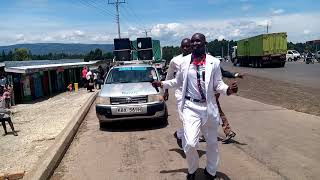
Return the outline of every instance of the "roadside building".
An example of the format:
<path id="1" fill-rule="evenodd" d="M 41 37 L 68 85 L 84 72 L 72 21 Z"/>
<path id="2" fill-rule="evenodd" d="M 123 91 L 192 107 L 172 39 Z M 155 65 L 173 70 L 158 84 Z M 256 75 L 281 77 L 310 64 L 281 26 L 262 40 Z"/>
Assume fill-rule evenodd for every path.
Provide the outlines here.
<path id="1" fill-rule="evenodd" d="M 7 79 L 7 83 L 13 85 L 14 93 L 14 103 L 21 103 L 30 101 L 49 96 L 66 91 L 68 84 L 72 83 L 79 83 L 81 78 L 81 72 L 84 65 L 89 67 L 95 65 L 98 61 L 93 61 L 85 62 L 81 59 L 65 59 L 63 60 L 53 60 L 21 61 L 6 61 L 4 70 L 6 74 Z"/>

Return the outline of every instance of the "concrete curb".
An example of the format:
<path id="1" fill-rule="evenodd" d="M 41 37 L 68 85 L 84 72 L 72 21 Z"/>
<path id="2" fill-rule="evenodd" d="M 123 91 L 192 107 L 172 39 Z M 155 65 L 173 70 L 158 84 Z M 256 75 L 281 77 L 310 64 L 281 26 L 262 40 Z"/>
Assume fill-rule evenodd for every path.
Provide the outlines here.
<path id="1" fill-rule="evenodd" d="M 72 141 L 85 117 L 91 106 L 94 102 L 98 93 L 97 91 L 90 96 L 88 101 L 82 106 L 78 112 L 72 119 L 68 124 L 57 137 L 53 145 L 46 150 L 42 157 L 38 160 L 37 164 L 33 167 L 31 171 L 27 173 L 23 180 L 47 180 L 53 173 L 55 169 L 59 164 L 64 155 Z"/>

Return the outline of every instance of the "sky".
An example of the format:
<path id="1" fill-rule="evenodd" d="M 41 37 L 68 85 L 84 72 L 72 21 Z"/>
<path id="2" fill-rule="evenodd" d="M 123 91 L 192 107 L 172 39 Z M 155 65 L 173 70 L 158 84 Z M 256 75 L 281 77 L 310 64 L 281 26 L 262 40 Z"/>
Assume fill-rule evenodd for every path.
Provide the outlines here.
<path id="1" fill-rule="evenodd" d="M 119 0 L 126 2 L 119 4 L 121 37 L 133 40 L 139 37 L 150 36 L 154 39 L 159 39 L 162 45 L 178 45 L 183 38 L 189 37 L 198 32 L 205 34 L 208 42 L 217 39 L 237 40 L 261 34 L 266 33 L 268 28 L 269 33 L 278 32 L 287 32 L 288 41 L 297 42 L 304 42 L 310 40 L 320 39 L 320 0 L 315 0 Z M 114 3 L 109 5 L 107 0 L 0 0 L 0 45 L 8 45 L 24 43 L 96 43 L 100 44 L 113 43 L 113 39 L 118 37 Z M 117 0 L 108 0 L 112 2 Z"/>

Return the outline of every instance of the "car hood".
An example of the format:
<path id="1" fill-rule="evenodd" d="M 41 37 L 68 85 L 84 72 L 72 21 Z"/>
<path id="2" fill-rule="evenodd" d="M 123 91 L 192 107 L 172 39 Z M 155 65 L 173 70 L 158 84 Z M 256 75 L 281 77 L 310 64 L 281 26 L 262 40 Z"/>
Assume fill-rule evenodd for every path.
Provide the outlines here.
<path id="1" fill-rule="evenodd" d="M 104 85 L 100 93 L 100 96 L 107 97 L 112 97 L 131 96 L 140 96 L 145 95 L 156 94 L 158 93 L 155 88 L 154 88 L 150 82 L 141 82 L 139 83 L 131 83 L 111 84 L 104 84 Z"/>

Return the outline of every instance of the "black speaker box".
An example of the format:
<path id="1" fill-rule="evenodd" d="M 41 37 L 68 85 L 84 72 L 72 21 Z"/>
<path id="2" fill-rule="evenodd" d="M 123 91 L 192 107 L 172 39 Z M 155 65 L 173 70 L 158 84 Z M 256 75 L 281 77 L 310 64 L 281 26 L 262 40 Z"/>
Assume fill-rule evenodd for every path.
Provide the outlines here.
<path id="1" fill-rule="evenodd" d="M 139 50 L 138 53 L 138 59 L 143 60 L 152 60 L 153 54 L 152 49 L 148 50 Z"/>
<path id="2" fill-rule="evenodd" d="M 152 41 L 151 37 L 147 37 L 143 38 L 137 38 L 137 48 L 140 49 L 145 49 L 152 48 Z"/>
<path id="3" fill-rule="evenodd" d="M 122 51 L 114 51 L 114 56 L 117 58 L 114 60 L 119 61 L 130 61 L 131 59 L 131 50 L 124 50 Z"/>
<path id="4" fill-rule="evenodd" d="M 114 39 L 114 50 L 129 49 L 131 49 L 131 46 L 129 38 L 122 38 L 120 39 Z"/>

